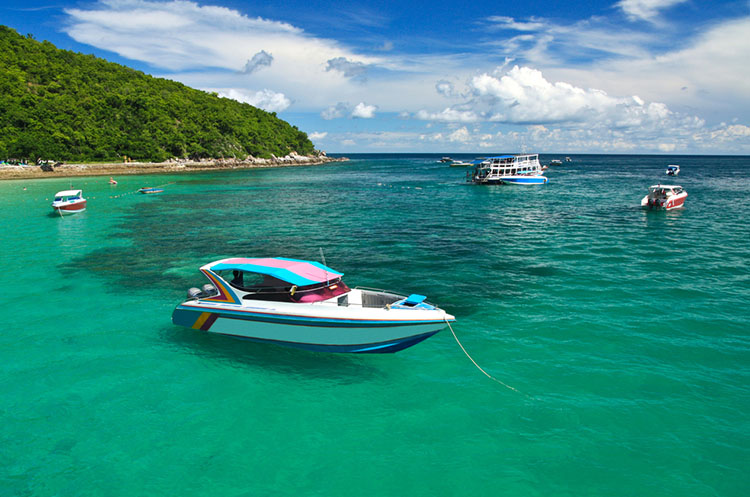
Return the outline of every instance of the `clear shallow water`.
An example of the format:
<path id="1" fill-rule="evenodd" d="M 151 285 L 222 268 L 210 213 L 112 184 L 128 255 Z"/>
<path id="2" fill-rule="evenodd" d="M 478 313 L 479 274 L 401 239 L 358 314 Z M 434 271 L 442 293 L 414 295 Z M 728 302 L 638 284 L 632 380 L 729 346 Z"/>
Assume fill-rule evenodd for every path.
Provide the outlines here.
<path id="1" fill-rule="evenodd" d="M 6 323 L 0 338 L 0 495 L 464 495 L 741 496 L 749 488 L 750 434 L 750 237 L 749 218 L 750 158 L 705 157 L 580 156 L 547 172 L 551 182 L 543 187 L 483 187 L 463 184 L 465 170 L 436 163 L 439 156 L 365 156 L 337 165 L 168 176 L 122 177 L 114 188 L 102 177 L 73 180 L 90 200 L 87 212 L 60 219 L 50 214 L 51 195 L 70 186 L 70 180 L 0 181 L 0 254 Z M 172 326 L 169 315 L 188 287 L 204 284 L 198 266 L 225 256 L 282 256 L 315 260 L 323 246 L 328 264 L 346 273 L 347 283 L 424 294 L 457 317 L 456 333 L 481 367 L 522 393 L 511 391 L 487 379 L 466 359 L 448 330 L 396 355 L 326 355 L 234 340 Z M 684 211 L 641 211 L 639 202 L 649 184 L 668 181 L 663 169 L 671 162 L 683 167 L 676 181 L 690 193 Z M 131 194 L 145 184 L 167 184 L 164 195 Z"/>

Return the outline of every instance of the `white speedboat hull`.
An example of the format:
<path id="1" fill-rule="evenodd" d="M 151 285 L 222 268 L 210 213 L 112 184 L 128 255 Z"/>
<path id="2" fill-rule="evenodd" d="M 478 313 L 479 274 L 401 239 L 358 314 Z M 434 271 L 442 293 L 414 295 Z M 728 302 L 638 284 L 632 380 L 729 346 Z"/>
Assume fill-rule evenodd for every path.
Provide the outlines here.
<path id="1" fill-rule="evenodd" d="M 671 210 L 683 208 L 688 194 L 681 186 L 673 185 L 655 185 L 649 188 L 651 189 L 648 195 L 644 196 L 641 201 L 641 206 L 648 209 L 665 210 Z M 663 194 L 658 194 L 660 189 Z"/>
<path id="2" fill-rule="evenodd" d="M 85 200 L 78 202 L 53 202 L 52 205 L 54 211 L 62 215 L 68 215 L 78 213 L 86 210 L 86 205 L 87 201 Z"/>
<path id="3" fill-rule="evenodd" d="M 271 308 L 255 307 L 252 302 L 245 301 L 244 305 L 219 304 L 200 301 L 187 301 L 177 307 L 174 312 L 172 318 L 174 324 L 219 334 L 258 341 L 269 342 L 313 351 L 373 353 L 395 352 L 416 344 L 443 329 L 455 318 L 440 309 L 422 311 L 418 310 L 346 308 L 316 304 L 291 304 L 275 303 Z M 266 306 L 269 302 L 256 302 Z"/>

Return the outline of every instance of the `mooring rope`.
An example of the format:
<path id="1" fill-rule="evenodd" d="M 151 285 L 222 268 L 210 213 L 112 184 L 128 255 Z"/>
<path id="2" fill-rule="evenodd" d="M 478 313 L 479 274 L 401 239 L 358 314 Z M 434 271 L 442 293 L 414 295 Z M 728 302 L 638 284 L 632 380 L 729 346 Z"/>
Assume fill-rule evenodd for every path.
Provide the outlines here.
<path id="1" fill-rule="evenodd" d="M 458 338 L 453 329 L 449 321 L 446 318 L 445 320 L 454 338 L 464 353 L 479 370 L 485 375 L 489 378 L 496 382 L 513 391 L 518 393 L 522 393 L 520 391 L 496 378 L 485 371 L 470 355 L 466 350 Z"/>

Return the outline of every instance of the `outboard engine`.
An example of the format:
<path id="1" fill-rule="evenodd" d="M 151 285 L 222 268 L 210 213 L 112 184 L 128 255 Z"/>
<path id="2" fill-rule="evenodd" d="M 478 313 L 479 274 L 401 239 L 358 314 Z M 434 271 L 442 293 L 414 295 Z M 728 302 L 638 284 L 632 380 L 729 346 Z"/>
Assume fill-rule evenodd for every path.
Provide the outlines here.
<path id="1" fill-rule="evenodd" d="M 210 284 L 204 284 L 202 287 L 202 291 L 205 297 L 209 297 L 218 294 L 218 292 L 214 286 Z"/>
<path id="2" fill-rule="evenodd" d="M 188 290 L 187 295 L 188 295 L 188 299 L 196 299 L 200 298 L 203 294 L 203 293 L 200 289 L 193 287 Z"/>

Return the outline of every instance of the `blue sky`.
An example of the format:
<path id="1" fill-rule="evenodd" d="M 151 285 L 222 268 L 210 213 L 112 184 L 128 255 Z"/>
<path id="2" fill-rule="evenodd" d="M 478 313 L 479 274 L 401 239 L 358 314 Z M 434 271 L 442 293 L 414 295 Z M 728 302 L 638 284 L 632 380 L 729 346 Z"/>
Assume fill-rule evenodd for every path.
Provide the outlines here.
<path id="1" fill-rule="evenodd" d="M 493 153 L 507 152 L 600 153 L 750 154 L 750 1 L 630 0 L 573 2 L 389 1 L 378 2 L 189 0 L 0 1 L 0 23 L 66 49 L 97 56 L 272 111 L 308 133 L 317 147 L 332 153 L 378 152 Z"/>

